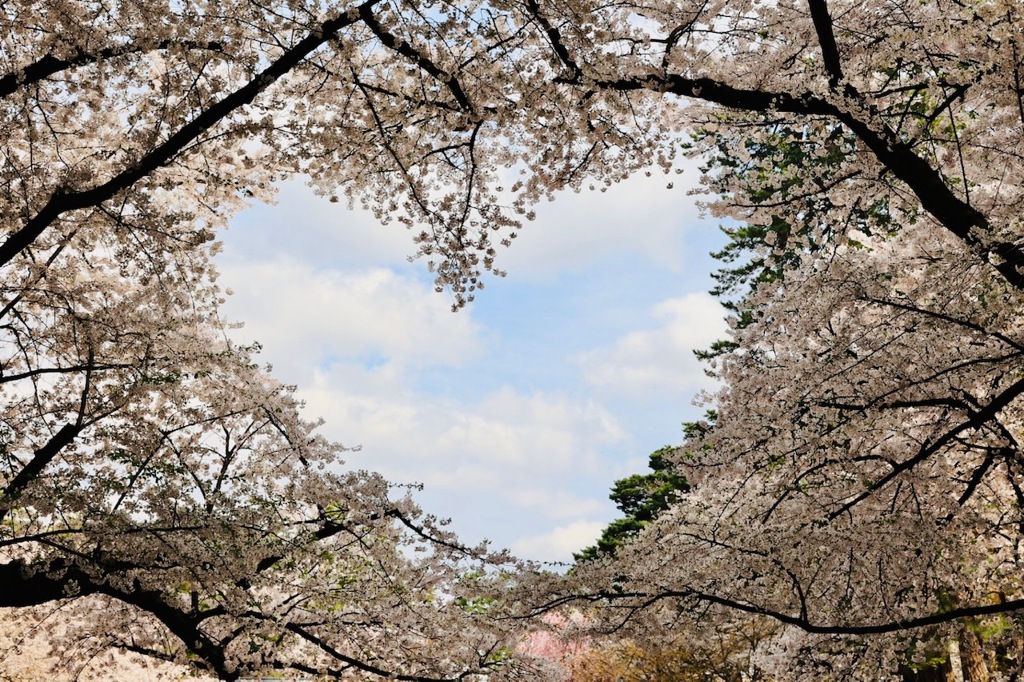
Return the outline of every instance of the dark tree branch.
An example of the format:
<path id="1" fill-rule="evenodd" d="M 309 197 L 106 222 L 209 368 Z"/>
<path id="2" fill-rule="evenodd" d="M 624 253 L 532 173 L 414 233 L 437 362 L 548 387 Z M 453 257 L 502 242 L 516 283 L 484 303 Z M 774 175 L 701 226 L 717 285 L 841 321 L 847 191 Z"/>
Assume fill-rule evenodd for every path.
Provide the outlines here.
<path id="1" fill-rule="evenodd" d="M 10 511 L 12 504 L 20 494 L 64 448 L 68 446 L 78 435 L 84 427 L 79 423 L 68 423 L 63 426 L 45 445 L 34 452 L 32 458 L 5 487 L 0 495 L 0 521 L 2 521 Z"/>
<path id="2" fill-rule="evenodd" d="M 583 74 L 582 70 L 570 54 L 563 41 L 559 30 L 550 23 L 540 10 L 537 0 L 526 0 L 526 8 L 545 33 L 558 59 L 569 70 L 569 75 L 560 79 L 566 82 L 578 83 Z"/>
<path id="3" fill-rule="evenodd" d="M 676 75 L 667 76 L 651 75 L 624 79 L 595 81 L 597 87 L 624 92 L 642 90 L 665 92 L 688 98 L 694 98 L 738 110 L 767 113 L 772 110 L 804 116 L 823 116 L 837 120 L 844 124 L 869 148 L 881 165 L 909 187 L 926 211 L 967 246 L 981 261 L 991 264 L 1016 289 L 1024 292 L 1024 274 L 1018 268 L 1024 264 L 1024 250 L 1012 243 L 990 241 L 985 237 L 990 230 L 987 218 L 952 192 L 939 172 L 884 125 L 877 131 L 856 113 L 842 108 L 811 93 L 796 95 L 790 93 L 741 89 L 710 78 L 692 78 Z M 851 90 L 850 94 L 859 99 L 859 94 Z"/>
<path id="4" fill-rule="evenodd" d="M 770 608 L 695 590 L 664 591 L 656 594 L 604 592 L 597 595 L 569 598 L 568 602 L 584 599 L 591 601 L 605 600 L 614 601 L 624 599 L 647 599 L 647 604 L 666 599 L 689 599 L 721 606 L 750 614 L 767 616 L 781 623 L 793 626 L 811 634 L 851 635 L 858 636 L 892 633 L 943 624 L 967 618 L 987 616 L 1015 612 L 1024 609 L 1024 599 L 1008 600 L 993 604 L 957 608 L 928 615 L 864 625 L 824 625 L 813 621 L 804 615 L 796 616 Z"/>
<path id="5" fill-rule="evenodd" d="M 828 77 L 830 87 L 836 88 L 843 79 L 843 74 L 839 52 L 833 29 L 833 23 L 827 7 L 827 0 L 808 0 L 808 4 L 822 54 L 824 66 Z"/>
<path id="6" fill-rule="evenodd" d="M 896 301 L 869 296 L 863 296 L 860 300 L 919 314 L 930 317 L 977 332 L 983 336 L 988 336 L 996 339 L 1016 350 L 1024 352 L 1024 345 L 1018 342 L 1001 332 L 992 331 L 977 323 L 962 319 L 940 312 L 924 308 L 908 303 L 901 303 Z M 998 358 L 999 361 L 1003 361 L 1007 358 Z"/>
<path id="7" fill-rule="evenodd" d="M 34 62 L 11 73 L 0 76 L 0 98 L 5 97 L 28 85 L 34 84 L 63 71 L 79 66 L 83 66 L 131 54 L 137 54 L 153 50 L 166 50 L 172 48 L 218 52 L 224 50 L 220 42 L 197 43 L 190 41 L 175 41 L 167 39 L 150 46 L 132 44 L 104 48 L 91 53 L 78 46 L 71 55 L 66 57 L 57 57 L 51 54 L 44 55 Z"/>
<path id="8" fill-rule="evenodd" d="M 931 127 L 940 115 L 944 112 L 957 100 L 962 98 L 970 88 L 972 84 L 961 84 L 954 86 L 952 90 L 936 109 L 931 112 L 922 125 L 923 130 Z"/>
<path id="9" fill-rule="evenodd" d="M 970 499 L 988 471 L 995 462 L 997 455 L 1005 455 L 1006 449 L 987 454 L 980 466 L 976 467 L 963 492 L 957 502 L 958 506 L 963 507 Z M 951 512 L 946 518 L 947 521 L 952 519 L 953 513 Z"/>
<path id="10" fill-rule="evenodd" d="M 42 564 L 30 564 L 18 559 L 0 566 L 0 583 L 6 587 L 0 591 L 0 607 L 25 607 L 91 595 L 102 594 L 139 608 L 155 617 L 162 623 L 223 680 L 236 680 L 240 673 L 228 666 L 223 646 L 213 641 L 200 630 L 195 622 L 183 611 L 167 603 L 162 593 L 143 589 L 136 579 L 131 591 L 120 590 L 86 572 L 66 559 L 58 558 Z"/>
<path id="11" fill-rule="evenodd" d="M 101 371 L 119 369 L 129 369 L 133 365 L 126 363 L 110 363 L 108 364 L 90 364 L 72 365 L 65 367 L 58 367 L 38 368 L 13 374 L 4 374 L 0 367 L 0 384 L 11 382 L 42 375 L 51 374 L 63 374 L 76 373 L 88 371 Z"/>
<path id="12" fill-rule="evenodd" d="M 945 432 L 933 442 L 925 442 L 914 456 L 898 464 L 888 473 L 876 481 L 860 494 L 829 515 L 830 520 L 834 519 L 848 511 L 857 504 L 875 493 L 902 473 L 911 469 L 927 459 L 947 445 L 967 430 L 979 428 L 996 417 L 998 413 L 1024 392 L 1024 378 L 1016 382 L 990 401 L 985 407 L 970 414 L 969 418 Z"/>
<path id="13" fill-rule="evenodd" d="M 696 590 L 682 589 L 657 592 L 600 591 L 583 594 L 574 594 L 558 597 L 533 609 L 526 615 L 512 617 L 516 619 L 533 618 L 562 607 L 579 602 L 593 603 L 606 602 L 613 604 L 625 600 L 632 602 L 624 607 L 631 611 L 640 611 L 666 599 L 692 600 L 706 604 L 711 604 L 750 614 L 765 616 L 784 624 L 793 626 L 812 634 L 863 636 L 900 632 L 943 624 L 964 619 L 1011 613 L 1024 610 L 1024 599 L 1002 600 L 995 604 L 961 607 L 922 616 L 878 622 L 866 625 L 828 625 L 813 621 L 805 615 L 796 616 L 779 610 Z"/>

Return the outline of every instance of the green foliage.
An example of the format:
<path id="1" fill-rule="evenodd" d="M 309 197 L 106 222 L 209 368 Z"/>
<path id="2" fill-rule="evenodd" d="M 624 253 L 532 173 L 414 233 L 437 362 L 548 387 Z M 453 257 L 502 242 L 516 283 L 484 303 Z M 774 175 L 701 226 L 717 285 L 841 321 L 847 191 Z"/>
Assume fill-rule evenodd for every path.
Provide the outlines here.
<path id="1" fill-rule="evenodd" d="M 474 597 L 470 598 L 460 596 L 455 599 L 455 604 L 465 612 L 474 615 L 481 615 L 487 613 L 495 603 L 495 599 L 487 596 Z"/>
<path id="2" fill-rule="evenodd" d="M 814 131 L 814 123 L 800 127 L 779 124 L 756 139 L 741 140 L 705 132 L 695 134 L 693 147 L 703 148 L 708 160 L 702 170 L 714 189 L 727 204 L 745 207 L 749 220 L 720 228 L 730 239 L 722 249 L 710 254 L 723 264 L 712 276 L 717 282 L 711 291 L 734 316 L 739 327 L 747 326 L 757 321 L 757 311 L 751 307 L 749 294 L 763 283 L 772 283 L 785 278 L 786 272 L 799 266 L 802 256 L 833 245 L 852 228 L 869 235 L 893 233 L 894 224 L 887 201 L 883 199 L 860 203 L 848 211 L 850 219 L 843 225 L 832 225 L 835 207 L 828 191 L 833 184 L 856 176 L 859 172 L 848 170 L 847 161 L 858 153 L 857 139 L 840 126 Z M 697 356 L 709 360 L 732 350 L 735 345 L 723 340 Z M 862 245 L 853 238 L 848 243 L 855 248 Z M 826 142 L 823 147 L 818 141 L 824 132 Z"/>
<path id="3" fill-rule="evenodd" d="M 677 449 L 666 445 L 650 455 L 649 462 L 652 472 L 647 474 L 635 474 L 616 481 L 609 496 L 625 516 L 612 522 L 602 533 L 595 546 L 588 547 L 573 555 L 578 562 L 613 553 L 619 546 L 634 536 L 674 502 L 680 494 L 690 489 L 685 477 L 675 472 L 667 457 Z"/>

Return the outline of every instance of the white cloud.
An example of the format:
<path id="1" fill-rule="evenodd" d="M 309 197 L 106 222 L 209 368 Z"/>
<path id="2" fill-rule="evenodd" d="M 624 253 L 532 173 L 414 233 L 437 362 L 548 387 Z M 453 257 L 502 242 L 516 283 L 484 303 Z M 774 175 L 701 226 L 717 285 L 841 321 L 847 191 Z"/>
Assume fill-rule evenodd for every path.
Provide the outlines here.
<path id="1" fill-rule="evenodd" d="M 486 392 L 476 401 L 463 397 L 441 397 L 430 392 L 430 386 L 415 390 L 411 377 L 385 365 L 369 369 L 348 364 L 337 364 L 317 370 L 313 381 L 298 390 L 311 415 L 325 418 L 324 432 L 329 438 L 362 448 L 347 455 L 348 466 L 377 470 L 394 482 L 425 484 L 421 498 L 428 512 L 452 518 L 470 541 L 489 538 L 506 547 L 527 528 L 549 528 L 553 522 L 609 516 L 612 510 L 606 499 L 610 472 L 615 466 L 606 456 L 626 437 L 618 422 L 599 404 L 566 396 L 539 392 L 523 394 L 505 386 Z"/>
<path id="2" fill-rule="evenodd" d="M 309 418 L 325 418 L 324 435 L 360 451 L 347 453 L 348 466 L 377 470 L 395 482 L 422 482 L 428 489 L 420 497 L 430 513 L 453 517 L 473 541 L 488 537 L 505 546 L 529 527 L 549 528 L 553 522 L 608 516 L 611 505 L 604 500 L 614 464 L 606 456 L 628 437 L 617 421 L 603 406 L 584 396 L 488 384 L 481 358 L 492 330 L 482 330 L 469 309 L 453 315 L 444 300 L 423 282 L 382 267 L 352 271 L 332 270 L 282 257 L 272 261 L 229 262 L 222 266 L 224 284 L 238 290 L 226 307 L 227 316 L 247 323 L 235 336 L 264 344 L 261 359 L 270 362 L 281 379 L 298 384 Z M 477 510 L 487 504 L 487 515 Z"/>
<path id="3" fill-rule="evenodd" d="M 393 376 L 388 366 L 368 370 L 349 365 L 336 365 L 317 371 L 313 381 L 299 391 L 312 415 L 325 417 L 325 434 L 351 445 L 354 436 L 363 450 L 350 456 L 352 464 L 376 468 L 395 480 L 422 482 L 436 490 L 456 491 L 484 487 L 493 488 L 494 500 L 513 506 L 533 506 L 533 501 L 521 495 L 524 490 L 541 491 L 550 499 L 556 499 L 567 480 L 576 477 L 602 477 L 607 467 L 600 454 L 602 448 L 625 437 L 616 420 L 598 404 L 573 402 L 564 396 L 539 393 L 524 395 L 505 387 L 488 392 L 477 402 L 440 397 L 412 389 L 410 376 Z"/>
<path id="4" fill-rule="evenodd" d="M 660 302 L 652 311 L 652 317 L 661 322 L 657 328 L 629 332 L 611 344 L 582 353 L 576 358 L 582 368 L 589 383 L 619 393 L 634 395 L 659 392 L 690 393 L 712 386 L 713 382 L 705 375 L 703 365 L 694 357 L 693 350 L 706 348 L 714 341 L 725 337 L 727 326 L 723 319 L 725 312 L 712 296 L 701 293 L 694 293 Z"/>
<path id="5" fill-rule="evenodd" d="M 381 225 L 369 211 L 357 208 L 349 210 L 345 203 L 331 203 L 328 199 L 318 196 L 300 178 L 280 183 L 276 204 L 255 204 L 232 220 L 232 228 L 224 234 L 225 254 L 219 259 L 222 263 L 243 257 L 247 260 L 275 260 L 283 256 L 297 258 L 318 267 L 361 266 L 371 263 L 382 265 L 401 265 L 415 249 L 410 231 L 400 224 Z"/>
<path id="6" fill-rule="evenodd" d="M 686 194 L 689 189 L 697 186 L 699 176 L 693 161 L 682 175 L 665 176 L 660 170 L 652 171 L 652 176 L 636 175 L 603 191 L 583 189 L 580 193 L 562 192 L 554 201 L 536 207 L 537 219 L 526 223 L 509 249 L 500 251 L 498 265 L 517 279 L 550 279 L 566 272 L 591 266 L 603 259 L 630 253 L 642 255 L 655 265 L 677 271 L 681 269 L 687 249 L 684 240 L 689 228 L 701 225 L 694 200 Z"/>
<path id="7" fill-rule="evenodd" d="M 272 261 L 255 261 L 222 265 L 222 283 L 236 292 L 225 305 L 226 317 L 244 321 L 246 326 L 233 334 L 237 339 L 258 340 L 264 347 L 264 357 L 274 364 L 285 380 L 303 383 L 318 364 L 357 358 L 371 364 L 394 363 L 413 367 L 432 365 L 459 366 L 476 357 L 480 350 L 479 330 L 469 310 L 454 316 L 445 300 L 425 284 L 382 267 L 353 271 L 318 269 L 287 257 Z"/>
<path id="8" fill-rule="evenodd" d="M 511 549 L 519 557 L 527 559 L 568 562 L 572 560 L 572 554 L 594 543 L 600 535 L 606 523 L 580 520 L 566 525 L 557 527 L 546 533 L 521 537 L 513 543 Z"/>
<path id="9" fill-rule="evenodd" d="M 542 510 L 546 517 L 557 519 L 588 517 L 607 514 L 610 505 L 607 501 L 581 496 L 567 490 L 543 490 L 534 488 L 516 491 L 510 496 L 516 505 L 521 507 Z"/>

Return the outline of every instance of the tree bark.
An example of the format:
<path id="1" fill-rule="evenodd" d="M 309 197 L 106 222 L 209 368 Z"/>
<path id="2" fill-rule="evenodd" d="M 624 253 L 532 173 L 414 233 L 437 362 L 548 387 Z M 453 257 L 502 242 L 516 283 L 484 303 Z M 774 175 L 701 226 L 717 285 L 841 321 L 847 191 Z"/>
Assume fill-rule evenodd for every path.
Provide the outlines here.
<path id="1" fill-rule="evenodd" d="M 964 682 L 989 682 L 990 677 L 980 639 L 974 630 L 965 625 L 960 635 L 960 649 Z"/>

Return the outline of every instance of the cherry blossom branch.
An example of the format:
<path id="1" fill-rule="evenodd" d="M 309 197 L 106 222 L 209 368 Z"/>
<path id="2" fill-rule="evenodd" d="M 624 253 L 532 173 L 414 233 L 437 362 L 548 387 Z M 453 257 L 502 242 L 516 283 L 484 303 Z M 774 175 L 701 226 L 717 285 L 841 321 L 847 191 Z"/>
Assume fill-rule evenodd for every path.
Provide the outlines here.
<path id="1" fill-rule="evenodd" d="M 479 558 L 480 553 L 471 548 L 433 534 L 424 526 L 415 522 L 399 509 L 391 508 L 370 514 L 369 521 L 375 521 L 384 518 L 395 519 L 421 539 L 430 544 L 446 548 L 464 557 Z M 349 533 L 358 538 L 358 533 L 348 524 L 333 518 L 331 514 L 325 511 L 317 518 L 303 523 L 320 524 L 317 528 L 309 533 L 306 539 L 310 542 L 317 542 L 331 538 L 343 533 Z M 283 554 L 277 554 L 261 558 L 254 570 L 255 575 L 264 572 L 286 558 Z M 250 583 L 246 578 L 237 584 L 244 589 L 250 588 Z"/>
<path id="2" fill-rule="evenodd" d="M 418 67 L 433 77 L 448 88 L 456 102 L 466 111 L 472 115 L 474 109 L 467 95 L 455 76 L 447 74 L 432 61 L 407 42 L 400 39 L 385 29 L 374 17 L 371 4 L 365 4 L 360 7 L 359 15 L 364 24 L 380 41 L 383 45 L 412 61 Z"/>
<path id="3" fill-rule="evenodd" d="M 270 65 L 243 86 L 220 99 L 132 165 L 104 183 L 90 189 L 69 192 L 62 188 L 57 190 L 42 208 L 22 228 L 11 235 L 0 247 L 0 266 L 8 263 L 31 244 L 62 214 L 100 204 L 133 185 L 173 160 L 180 152 L 234 112 L 254 101 L 257 96 L 296 67 L 305 57 L 332 39 L 336 32 L 358 21 L 363 10 L 377 4 L 381 0 L 365 0 L 353 13 L 344 12 L 333 18 L 325 21 L 314 31 L 287 50 Z"/>
<path id="4" fill-rule="evenodd" d="M 83 66 L 131 54 L 136 54 L 152 51 L 163 51 L 174 48 L 189 50 L 223 52 L 223 46 L 220 42 L 214 41 L 199 43 L 192 41 L 176 41 L 168 39 L 151 46 L 131 44 L 105 48 L 92 52 L 77 46 L 69 57 L 57 57 L 52 54 L 46 54 L 32 63 L 13 72 L 0 76 L 0 98 L 5 97 L 28 85 L 34 84 L 63 71 L 79 66 Z"/>
<path id="5" fill-rule="evenodd" d="M 315 635 L 302 625 L 295 623 L 287 623 L 284 628 L 297 635 L 304 640 L 312 644 L 330 656 L 352 668 L 391 680 L 400 680 L 406 682 L 451 682 L 465 679 L 471 675 L 481 674 L 479 670 L 466 670 L 453 677 L 440 678 L 398 673 L 384 669 L 346 655 L 336 649 L 322 638 Z M 329 676 L 340 676 L 340 671 L 329 671 L 324 671 Z M 494 667 L 493 664 L 489 666 L 485 663 L 484 667 Z"/>
<path id="6" fill-rule="evenodd" d="M 234 631 L 221 640 L 216 640 L 201 630 L 201 624 L 212 617 L 226 614 L 220 607 L 204 611 L 190 612 L 168 602 L 164 592 L 145 589 L 136 578 L 127 589 L 116 587 L 109 578 L 98 579 L 65 558 L 57 558 L 44 563 L 32 564 L 19 559 L 0 566 L 0 582 L 8 588 L 0 592 L 0 607 L 24 607 L 94 595 L 104 595 L 138 608 L 154 616 L 213 672 L 225 680 L 237 680 L 242 672 L 229 663 L 225 649 L 241 631 Z M 311 631 L 308 623 L 284 623 L 284 629 L 315 645 L 325 653 L 350 668 L 384 678 L 412 682 L 452 682 L 466 679 L 498 664 L 486 660 L 453 676 L 439 677 L 405 674 L 383 668 L 345 654 Z M 102 573 L 108 577 L 115 572 L 129 572 L 139 567 L 120 561 L 117 566 L 107 566 Z M 260 620 L 269 619 L 265 614 L 249 611 L 244 616 Z M 317 670 L 319 674 L 335 675 L 341 671 Z M 295 667 L 277 662 L 274 667 Z M 309 672 L 315 669 L 304 666 Z"/>

